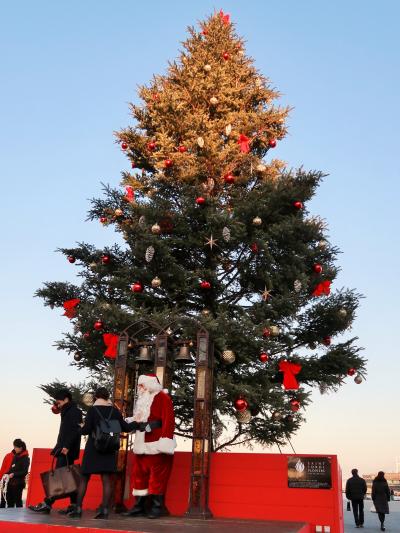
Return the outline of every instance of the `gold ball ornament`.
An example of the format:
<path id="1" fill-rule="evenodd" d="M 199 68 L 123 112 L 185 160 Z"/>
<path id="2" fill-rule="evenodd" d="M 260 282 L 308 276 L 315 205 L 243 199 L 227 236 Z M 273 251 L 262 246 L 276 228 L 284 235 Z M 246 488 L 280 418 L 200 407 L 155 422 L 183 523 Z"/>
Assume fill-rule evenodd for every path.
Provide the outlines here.
<path id="1" fill-rule="evenodd" d="M 212 69 L 211 65 L 207 64 L 203 66 L 204 70 L 204 71 L 209 72 L 212 70 Z"/>
<path id="2" fill-rule="evenodd" d="M 200 148 L 204 147 L 205 142 L 204 141 L 203 137 L 198 137 L 197 139 L 197 143 Z"/>
<path id="3" fill-rule="evenodd" d="M 93 262 L 89 264 L 89 268 L 93 271 L 95 271 L 96 270 L 98 265 L 96 264 L 98 263 Z"/>
<path id="4" fill-rule="evenodd" d="M 354 382 L 357 384 L 361 384 L 363 381 L 363 379 L 361 375 L 359 374 L 357 374 L 354 379 Z"/>
<path id="5" fill-rule="evenodd" d="M 201 315 L 204 317 L 209 317 L 211 312 L 210 311 L 208 308 L 206 308 L 201 311 Z"/>
<path id="6" fill-rule="evenodd" d="M 235 353 L 231 350 L 224 350 L 222 353 L 222 358 L 223 362 L 227 364 L 231 364 L 235 361 L 236 357 Z"/>
<path id="7" fill-rule="evenodd" d="M 278 326 L 274 325 L 270 326 L 269 325 L 270 335 L 275 337 L 279 335 L 280 333 L 280 328 Z"/>
<path id="8" fill-rule="evenodd" d="M 151 284 L 151 285 L 153 288 L 157 288 L 161 286 L 161 280 L 160 278 L 156 276 L 156 277 L 152 279 Z"/>
<path id="9" fill-rule="evenodd" d="M 262 223 L 262 219 L 258 216 L 257 216 L 253 218 L 252 223 L 255 226 L 260 226 Z"/>
<path id="10" fill-rule="evenodd" d="M 151 228 L 151 232 L 156 235 L 159 235 L 161 232 L 161 228 L 159 224 L 157 223 L 155 223 Z"/>
<path id="11" fill-rule="evenodd" d="M 93 394 L 89 392 L 87 392 L 82 395 L 82 402 L 84 405 L 89 407 L 93 405 L 94 401 Z"/>
<path id="12" fill-rule="evenodd" d="M 123 213 L 122 209 L 118 208 L 116 210 L 115 208 L 114 214 L 116 217 L 120 217 L 124 214 Z"/>
<path id="13" fill-rule="evenodd" d="M 321 249 L 326 249 L 328 245 L 328 242 L 325 240 L 320 240 L 318 243 L 318 247 Z"/>
<path id="14" fill-rule="evenodd" d="M 216 105 L 218 104 L 218 99 L 214 96 L 215 97 L 211 97 L 209 101 L 211 105 L 215 106 Z"/>
<path id="15" fill-rule="evenodd" d="M 245 410 L 236 412 L 236 417 L 239 423 L 246 424 L 250 422 L 252 418 L 252 416 L 250 410 L 246 409 Z"/>
<path id="16" fill-rule="evenodd" d="M 282 420 L 283 416 L 279 411 L 274 411 L 271 416 L 271 418 L 272 420 L 277 422 L 281 420 Z"/>
<path id="17" fill-rule="evenodd" d="M 347 310 L 345 308 L 341 308 L 338 312 L 339 317 L 342 318 L 346 318 L 347 316 Z"/>
<path id="18" fill-rule="evenodd" d="M 258 164 L 256 167 L 257 172 L 264 172 L 266 170 L 266 166 L 263 164 Z"/>

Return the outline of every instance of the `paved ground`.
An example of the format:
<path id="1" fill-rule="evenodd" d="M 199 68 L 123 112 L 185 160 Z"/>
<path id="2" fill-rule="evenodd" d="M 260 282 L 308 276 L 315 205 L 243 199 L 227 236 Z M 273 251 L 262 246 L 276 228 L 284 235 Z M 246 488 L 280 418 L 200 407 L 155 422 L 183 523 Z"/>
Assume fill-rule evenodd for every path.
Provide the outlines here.
<path id="1" fill-rule="evenodd" d="M 372 500 L 365 500 L 364 510 L 365 512 L 365 516 L 364 529 L 360 530 L 355 528 L 353 515 L 352 511 L 348 512 L 346 510 L 346 500 L 344 500 L 344 513 L 345 533 L 354 533 L 359 531 L 368 532 L 375 532 L 380 531 L 380 525 L 377 514 L 370 511 L 372 504 Z M 385 523 L 386 531 L 389 533 L 400 533 L 400 501 L 393 501 L 389 503 L 390 514 L 386 516 Z"/>

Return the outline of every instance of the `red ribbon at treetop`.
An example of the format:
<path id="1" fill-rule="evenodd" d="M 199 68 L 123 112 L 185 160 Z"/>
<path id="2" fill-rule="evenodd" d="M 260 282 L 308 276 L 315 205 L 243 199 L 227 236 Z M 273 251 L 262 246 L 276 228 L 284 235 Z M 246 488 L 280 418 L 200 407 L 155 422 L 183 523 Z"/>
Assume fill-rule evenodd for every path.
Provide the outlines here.
<path id="1" fill-rule="evenodd" d="M 76 299 L 71 299 L 64 302 L 63 305 L 65 311 L 63 315 L 63 316 L 67 316 L 70 320 L 71 319 L 75 317 L 77 312 L 76 307 L 80 302 L 80 299 L 74 298 Z"/>
<path id="2" fill-rule="evenodd" d="M 115 359 L 117 355 L 119 336 L 118 334 L 108 333 L 104 333 L 103 336 L 103 340 L 107 348 L 105 352 L 104 351 L 104 356 L 107 357 L 111 359 Z"/>
<path id="3" fill-rule="evenodd" d="M 296 363 L 292 363 L 288 361 L 281 361 L 279 364 L 279 371 L 283 372 L 284 376 L 283 377 L 283 384 L 285 389 L 288 390 L 299 389 L 299 384 L 295 376 L 301 371 L 302 367 L 301 365 Z"/>
<path id="4" fill-rule="evenodd" d="M 224 24 L 228 25 L 230 22 L 230 15 L 223 12 L 223 10 L 220 10 L 219 15 Z"/>
<path id="5" fill-rule="evenodd" d="M 248 153 L 250 150 L 249 143 L 250 139 L 245 135 L 244 134 L 240 134 L 238 141 L 239 145 L 240 143 L 240 148 L 241 152 L 246 153 Z"/>
<path id="6" fill-rule="evenodd" d="M 126 186 L 125 189 L 126 191 L 125 200 L 131 203 L 133 203 L 135 199 L 135 197 L 134 190 L 132 186 Z"/>

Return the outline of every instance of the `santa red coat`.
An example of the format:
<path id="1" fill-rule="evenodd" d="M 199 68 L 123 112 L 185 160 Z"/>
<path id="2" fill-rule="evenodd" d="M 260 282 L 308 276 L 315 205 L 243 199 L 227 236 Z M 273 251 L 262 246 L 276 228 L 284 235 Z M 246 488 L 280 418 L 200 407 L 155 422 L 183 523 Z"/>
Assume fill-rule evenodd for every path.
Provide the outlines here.
<path id="1" fill-rule="evenodd" d="M 150 432 L 144 432 L 136 431 L 133 449 L 134 453 L 138 455 L 146 455 L 167 454 L 172 455 L 176 447 L 174 435 L 175 423 L 174 411 L 172 401 L 169 395 L 161 391 L 154 396 L 151 406 L 150 413 L 147 422 L 161 421 L 162 425 L 160 428 L 155 428 Z"/>

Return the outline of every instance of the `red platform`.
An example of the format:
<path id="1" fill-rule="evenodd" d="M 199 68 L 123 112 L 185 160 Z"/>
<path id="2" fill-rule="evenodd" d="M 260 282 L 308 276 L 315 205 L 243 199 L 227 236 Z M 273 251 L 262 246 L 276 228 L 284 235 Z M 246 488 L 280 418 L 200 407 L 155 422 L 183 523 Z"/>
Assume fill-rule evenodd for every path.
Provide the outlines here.
<path id="1" fill-rule="evenodd" d="M 332 489 L 296 489 L 288 487 L 287 466 L 288 456 L 284 454 L 256 454 L 214 453 L 211 458 L 210 491 L 210 508 L 215 518 L 226 518 L 244 520 L 264 520 L 302 523 L 310 525 L 310 532 L 318 530 L 333 533 L 344 533 L 341 485 L 341 475 L 336 456 L 331 454 Z M 183 516 L 187 509 L 188 502 L 191 456 L 190 452 L 179 452 L 175 454 L 173 469 L 166 497 L 166 504 L 172 515 Z M 43 499 L 43 492 L 39 476 L 41 472 L 49 469 L 50 461 L 49 450 L 35 449 L 33 453 L 30 480 L 27 499 L 27 504 L 35 504 Z M 95 475 L 89 485 L 85 506 L 89 509 L 96 509 L 101 499 L 101 488 L 100 481 Z M 134 459 L 132 454 L 129 458 L 130 465 Z"/>
<path id="2" fill-rule="evenodd" d="M 233 533 L 246 533 L 250 530 L 254 533 L 311 533 L 308 525 L 299 523 L 287 522 L 248 521 L 220 519 L 204 521 L 170 517 L 157 520 L 151 520 L 144 518 L 127 518 L 115 515 L 108 520 L 92 520 L 93 513 L 89 511 L 85 513 L 83 518 L 78 521 L 57 515 L 57 512 L 50 515 L 36 515 L 25 509 L 0 510 L 0 533 L 125 533 Z"/>

